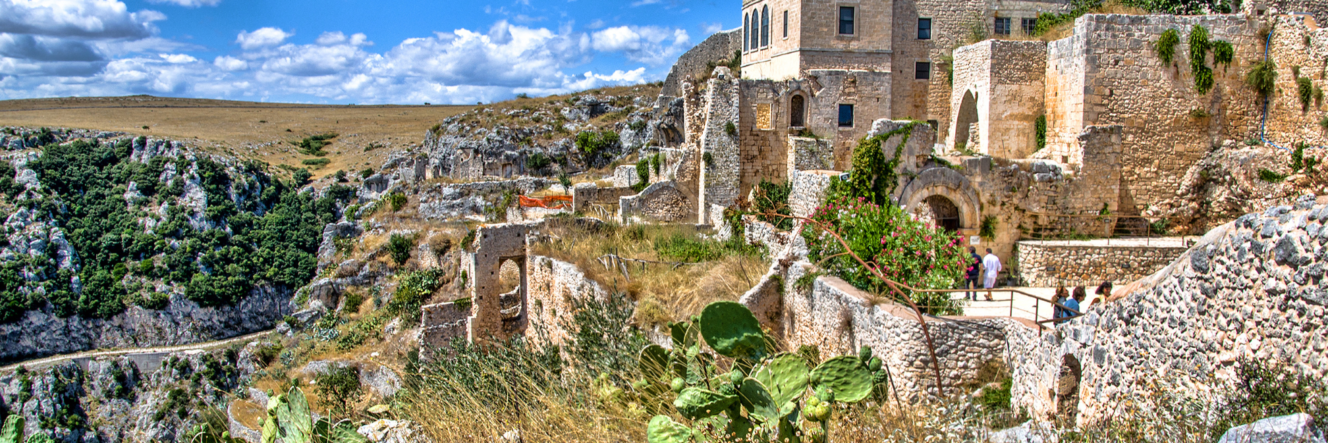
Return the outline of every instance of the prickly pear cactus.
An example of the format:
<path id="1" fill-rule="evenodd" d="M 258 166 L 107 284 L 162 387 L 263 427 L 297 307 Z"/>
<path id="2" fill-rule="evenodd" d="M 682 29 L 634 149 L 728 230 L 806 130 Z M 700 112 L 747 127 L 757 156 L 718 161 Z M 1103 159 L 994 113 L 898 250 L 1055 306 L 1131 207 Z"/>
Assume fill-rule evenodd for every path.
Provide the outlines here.
<path id="1" fill-rule="evenodd" d="M 738 303 L 727 301 L 710 303 L 702 312 L 700 326 L 702 336 L 710 347 L 722 355 L 734 358 L 749 358 L 755 360 L 761 360 L 767 353 L 767 343 L 758 321 L 748 308 Z"/>
<path id="2" fill-rule="evenodd" d="M 647 439 L 649 443 L 685 443 L 691 441 L 692 430 L 686 426 L 678 423 L 666 416 L 658 415 L 651 419 L 647 427 Z"/>
<path id="3" fill-rule="evenodd" d="M 739 399 L 743 407 L 748 410 L 750 414 L 754 415 L 766 420 L 772 420 L 777 419 L 783 415 L 780 412 L 780 406 L 773 398 L 766 388 L 756 379 L 748 378 L 743 380 L 738 390 Z"/>
<path id="4" fill-rule="evenodd" d="M 776 355 L 767 363 L 755 371 L 753 378 L 760 382 L 768 391 L 782 412 L 786 415 L 796 406 L 796 400 L 804 393 L 808 384 L 809 370 L 804 360 L 799 356 L 787 353 L 781 353 Z"/>
<path id="5" fill-rule="evenodd" d="M 640 369 L 648 381 L 662 383 L 669 368 L 670 355 L 669 351 L 658 345 L 651 344 L 642 350 L 639 357 L 639 363 Z"/>
<path id="6" fill-rule="evenodd" d="M 728 395 L 695 387 L 689 387 L 684 389 L 674 402 L 675 409 L 686 418 L 694 420 L 715 415 L 725 411 L 731 405 L 737 401 L 737 395 Z"/>
<path id="7" fill-rule="evenodd" d="M 45 433 L 36 433 L 27 439 L 25 443 L 53 443 L 53 440 Z"/>
<path id="8" fill-rule="evenodd" d="M 819 392 L 830 392 L 833 396 L 834 400 L 849 403 L 854 403 L 862 400 L 872 393 L 873 385 L 873 375 L 859 358 L 854 356 L 840 356 L 824 362 L 811 372 L 810 379 L 813 389 Z"/>
<path id="9" fill-rule="evenodd" d="M 0 443 L 23 443 L 23 438 L 25 422 L 24 418 L 17 414 L 11 414 L 5 420 L 2 428 L 0 428 Z"/>

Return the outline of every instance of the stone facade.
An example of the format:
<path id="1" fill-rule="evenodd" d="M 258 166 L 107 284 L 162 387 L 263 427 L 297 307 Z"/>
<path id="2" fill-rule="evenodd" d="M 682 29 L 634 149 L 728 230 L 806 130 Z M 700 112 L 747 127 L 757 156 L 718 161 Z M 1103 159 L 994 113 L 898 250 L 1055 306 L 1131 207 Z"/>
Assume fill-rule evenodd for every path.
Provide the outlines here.
<path id="1" fill-rule="evenodd" d="M 1118 286 L 1146 277 L 1167 266 L 1186 251 L 1186 247 L 1179 241 L 1172 239 L 1158 239 L 1158 246 L 1135 240 L 1116 241 L 1114 246 L 1105 240 L 1087 241 L 1021 241 L 1017 243 L 1015 257 L 1019 267 L 1018 272 L 1024 284 L 1031 287 L 1084 286 L 1090 289 L 1108 280 Z"/>
<path id="2" fill-rule="evenodd" d="M 731 75 L 726 67 L 716 68 L 716 76 L 708 81 L 705 96 L 705 118 L 699 139 L 702 165 L 700 172 L 700 195 L 698 213 L 705 219 L 710 205 L 720 205 L 726 207 L 734 204 L 741 194 L 739 187 L 742 169 L 740 148 L 737 131 L 738 119 L 739 87 L 738 80 Z"/>
<path id="3" fill-rule="evenodd" d="M 952 113 L 949 120 L 956 123 L 950 127 L 949 145 L 953 150 L 957 145 L 970 143 L 970 125 L 977 122 L 979 130 L 977 137 L 986 142 L 969 149 L 975 152 L 1002 158 L 1025 158 L 1037 150 L 1035 135 L 1035 120 L 1044 113 L 1043 96 L 1047 56 L 1046 44 L 1039 41 L 1013 41 L 990 40 L 956 49 L 954 53 L 954 86 L 950 102 Z"/>
<path id="4" fill-rule="evenodd" d="M 1010 335 L 1013 375 L 1013 404 L 1040 418 L 1055 413 L 1075 413 L 1080 424 L 1094 423 L 1117 413 L 1155 385 L 1169 384 L 1183 390 L 1180 394 L 1216 391 L 1233 380 L 1233 369 L 1242 358 L 1281 363 L 1288 369 L 1317 379 L 1328 375 L 1328 333 L 1322 320 L 1328 298 L 1321 284 L 1328 258 L 1328 230 L 1321 224 L 1328 220 L 1328 207 L 1313 206 L 1310 198 L 1297 207 L 1275 207 L 1262 214 L 1250 214 L 1210 232 L 1194 247 L 1166 268 L 1124 291 L 1129 295 L 1090 308 L 1084 315 L 1043 333 L 1031 329 Z"/>

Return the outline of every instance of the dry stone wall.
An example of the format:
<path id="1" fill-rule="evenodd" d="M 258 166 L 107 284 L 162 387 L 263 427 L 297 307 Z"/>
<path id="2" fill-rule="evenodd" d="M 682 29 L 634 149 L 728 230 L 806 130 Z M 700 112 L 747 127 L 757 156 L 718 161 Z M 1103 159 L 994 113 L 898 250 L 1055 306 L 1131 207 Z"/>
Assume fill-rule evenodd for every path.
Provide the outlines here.
<path id="1" fill-rule="evenodd" d="M 736 53 L 742 50 L 742 40 L 741 29 L 714 33 L 713 34 L 680 56 L 671 69 L 664 82 L 660 95 L 671 97 L 681 97 L 684 92 L 682 85 L 684 81 L 710 74 L 715 64 L 722 64 L 729 61 Z"/>
<path id="2" fill-rule="evenodd" d="M 1322 281 L 1328 262 L 1328 207 L 1313 204 L 1313 198 L 1303 200 L 1294 207 L 1275 207 L 1261 214 L 1250 214 L 1214 230 L 1172 264 L 1130 289 L 1123 298 L 1092 307 L 1082 316 L 1042 333 L 1030 330 L 1010 336 L 1013 361 L 1013 404 L 1043 418 L 1059 410 L 1076 412 L 1080 424 L 1092 423 L 1122 411 L 1155 385 L 1169 385 L 1183 393 L 1220 392 L 1233 380 L 1233 371 L 1239 361 L 1251 359 L 1282 364 L 1289 370 L 1317 378 L 1328 376 L 1328 327 L 1322 322 L 1328 297 Z M 1061 382 L 1062 367 L 1080 375 L 1075 392 L 1067 392 Z M 1077 393 L 1077 405 L 1067 394 Z"/>
<path id="3" fill-rule="evenodd" d="M 639 194 L 620 198 L 618 219 L 625 223 L 648 222 L 658 222 L 675 223 L 696 220 L 695 206 L 687 195 L 680 191 L 674 182 L 660 182 L 649 186 Z M 719 212 L 722 213 L 722 207 Z"/>
<path id="4" fill-rule="evenodd" d="M 1127 245 L 1105 245 L 1103 240 L 1093 241 L 1021 241 L 1017 243 L 1015 256 L 1018 264 L 1020 276 L 1025 285 L 1033 287 L 1080 286 L 1091 288 L 1108 280 L 1118 286 L 1146 277 L 1167 266 L 1187 250 L 1176 241 L 1174 246 L 1159 246 L 1135 245 L 1129 239 Z"/>
<path id="5" fill-rule="evenodd" d="M 550 344 L 561 345 L 567 342 L 574 330 L 572 323 L 575 310 L 575 301 L 593 299 L 604 303 L 612 295 L 598 283 L 590 279 L 575 265 L 548 257 L 532 255 L 528 260 L 528 296 L 527 315 L 529 319 L 526 336 L 533 343 L 540 345 Z"/>
<path id="6" fill-rule="evenodd" d="M 834 151 L 832 142 L 822 139 L 788 136 L 787 170 L 786 175 L 791 179 L 797 171 L 808 170 L 825 170 L 832 169 L 834 165 Z"/>

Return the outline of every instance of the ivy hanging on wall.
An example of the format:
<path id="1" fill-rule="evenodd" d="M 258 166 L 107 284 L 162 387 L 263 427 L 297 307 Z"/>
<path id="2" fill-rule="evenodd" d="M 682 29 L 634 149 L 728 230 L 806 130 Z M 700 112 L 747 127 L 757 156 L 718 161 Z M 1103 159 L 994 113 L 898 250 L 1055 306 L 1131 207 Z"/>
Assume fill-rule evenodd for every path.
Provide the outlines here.
<path id="1" fill-rule="evenodd" d="M 1231 65 L 1234 58 L 1234 48 L 1231 43 L 1221 40 L 1210 40 L 1208 30 L 1201 25 L 1196 24 L 1192 28 L 1188 38 L 1190 65 L 1196 91 L 1201 95 L 1207 94 L 1215 84 L 1215 80 L 1212 68 L 1208 66 L 1206 61 L 1208 53 L 1212 52 L 1215 64 L 1220 64 L 1224 66 L 1224 70 Z M 1171 65 L 1174 60 L 1176 46 L 1179 42 L 1179 32 L 1174 29 L 1168 29 L 1162 33 L 1155 45 L 1155 51 L 1160 60 L 1167 65 Z"/>

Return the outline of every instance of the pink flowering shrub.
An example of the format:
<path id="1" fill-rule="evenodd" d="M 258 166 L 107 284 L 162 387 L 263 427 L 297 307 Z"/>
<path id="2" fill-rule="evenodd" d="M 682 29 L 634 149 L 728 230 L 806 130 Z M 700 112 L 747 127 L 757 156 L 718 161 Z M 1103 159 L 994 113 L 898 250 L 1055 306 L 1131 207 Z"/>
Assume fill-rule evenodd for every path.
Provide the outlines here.
<path id="1" fill-rule="evenodd" d="M 852 251 L 871 266 L 877 267 L 885 277 L 918 289 L 956 289 L 969 263 L 965 249 L 960 245 L 958 236 L 933 225 L 921 223 L 893 204 L 878 205 L 863 197 L 836 196 L 832 196 L 811 217 L 839 233 Z M 808 225 L 802 231 L 810 250 L 809 259 L 814 263 L 818 263 L 827 274 L 838 276 L 859 289 L 888 296 L 892 294 L 887 285 L 847 254 L 839 241 L 821 229 Z M 913 301 L 929 314 L 948 315 L 961 314 L 960 307 L 950 299 L 948 294 L 912 293 Z"/>

